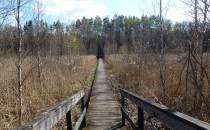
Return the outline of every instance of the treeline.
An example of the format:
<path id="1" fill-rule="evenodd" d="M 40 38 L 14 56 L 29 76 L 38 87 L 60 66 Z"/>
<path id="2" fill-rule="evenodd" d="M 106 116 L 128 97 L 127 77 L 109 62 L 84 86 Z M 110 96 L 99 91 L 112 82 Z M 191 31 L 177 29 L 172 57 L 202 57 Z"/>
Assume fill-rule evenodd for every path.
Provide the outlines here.
<path id="1" fill-rule="evenodd" d="M 71 26 L 66 26 L 59 21 L 52 23 L 54 24 L 47 24 L 49 23 L 45 22 L 42 20 L 38 23 L 34 22 L 31 20 L 26 22 L 24 26 L 22 28 L 22 48 L 24 52 L 28 55 L 36 55 L 38 51 L 39 48 L 39 50 L 42 56 L 43 56 L 66 55 L 71 53 L 72 54 L 77 54 L 86 53 L 84 46 L 82 43 L 82 41 L 78 38 L 76 34 L 76 30 Z M 17 53 L 19 48 L 18 37 L 17 28 L 11 25 L 5 25 L 0 28 L 0 49 L 1 55 L 9 54 L 13 54 Z"/>
<path id="2" fill-rule="evenodd" d="M 167 52 L 174 53 L 185 52 L 188 48 L 189 43 L 192 39 L 193 32 L 194 28 L 194 24 L 189 22 L 172 23 L 172 21 L 165 19 L 163 21 L 163 30 L 161 33 L 160 25 L 160 20 L 159 16 L 143 16 L 140 18 L 133 16 L 128 17 L 121 15 L 115 15 L 112 20 L 108 18 L 110 17 L 101 18 L 97 16 L 95 19 L 91 18 L 90 19 L 86 18 L 78 19 L 75 24 L 75 27 L 77 30 L 78 35 L 82 38 L 84 44 L 85 44 L 86 48 L 89 53 L 98 53 L 93 49 L 99 47 L 104 48 L 105 53 L 109 54 L 116 53 L 134 53 L 138 52 L 140 48 L 146 50 L 147 52 L 151 52 L 158 53 L 161 47 L 160 36 L 163 32 L 163 36 L 164 50 Z"/>
<path id="3" fill-rule="evenodd" d="M 158 53 L 160 50 L 160 20 L 158 16 L 142 16 L 141 18 L 135 17 L 129 17 L 121 15 L 116 15 L 111 19 L 108 17 L 103 18 L 103 19 L 98 16 L 94 18 L 85 18 L 79 19 L 74 23 L 70 25 L 64 25 L 59 21 L 49 24 L 43 20 L 38 23 L 31 20 L 26 22 L 22 28 L 23 44 L 23 48 L 25 52 L 28 52 L 28 54 L 36 54 L 39 46 L 40 46 L 40 51 L 42 55 L 61 55 L 68 54 L 71 52 L 77 53 L 75 52 L 82 53 L 93 54 L 104 53 L 110 54 L 117 53 L 133 53 L 138 52 L 139 48 L 143 47 L 147 52 L 151 52 Z M 194 24 L 189 22 L 173 23 L 169 20 L 164 19 L 163 22 L 163 33 L 164 47 L 166 52 L 174 53 L 183 52 L 187 49 L 187 46 L 191 40 L 193 33 Z M 5 25 L 0 28 L 0 48 L 2 54 L 11 53 L 17 52 L 19 46 L 17 40 L 17 30 L 15 26 L 9 25 Z M 206 39 L 208 40 L 208 35 Z"/>

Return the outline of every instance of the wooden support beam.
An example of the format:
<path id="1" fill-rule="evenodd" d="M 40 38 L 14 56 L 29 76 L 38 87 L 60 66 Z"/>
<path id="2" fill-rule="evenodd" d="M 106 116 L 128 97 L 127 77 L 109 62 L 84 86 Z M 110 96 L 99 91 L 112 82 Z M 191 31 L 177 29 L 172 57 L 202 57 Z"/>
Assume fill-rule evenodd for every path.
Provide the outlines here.
<path id="1" fill-rule="evenodd" d="M 86 110 L 87 112 L 86 108 L 85 108 L 80 117 L 76 123 L 76 124 L 73 130 L 81 130 L 83 126 L 83 124 L 82 126 L 84 119 L 85 121 Z"/>
<path id="2" fill-rule="evenodd" d="M 72 122 L 71 115 L 71 111 L 69 111 L 68 113 L 67 111 L 66 118 L 67 130 L 72 130 Z"/>
<path id="3" fill-rule="evenodd" d="M 138 111 L 138 118 L 137 122 L 138 128 L 140 130 L 144 130 L 144 114 L 143 110 L 139 107 L 137 107 Z"/>
<path id="4" fill-rule="evenodd" d="M 121 107 L 124 111 L 125 109 L 125 98 L 122 94 L 121 96 Z M 123 113 L 122 114 L 122 123 L 121 121 L 123 127 L 124 125 L 125 127 L 125 117 Z M 123 111 L 122 110 L 122 112 L 123 112 Z"/>
<path id="5" fill-rule="evenodd" d="M 122 115 L 123 115 L 125 120 L 126 118 L 133 130 L 137 130 L 137 128 L 133 122 L 130 118 L 129 115 L 125 110 L 126 109 L 121 108 Z"/>

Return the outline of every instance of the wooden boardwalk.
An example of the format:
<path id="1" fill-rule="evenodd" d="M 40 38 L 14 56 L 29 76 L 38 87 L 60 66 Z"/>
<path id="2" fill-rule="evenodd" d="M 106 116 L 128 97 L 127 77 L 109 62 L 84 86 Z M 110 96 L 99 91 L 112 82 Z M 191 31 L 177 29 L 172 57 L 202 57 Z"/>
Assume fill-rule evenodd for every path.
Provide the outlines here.
<path id="1" fill-rule="evenodd" d="M 166 126 L 171 129 L 182 130 L 210 130 L 210 124 L 176 111 L 172 110 L 165 106 L 149 101 L 144 98 L 126 90 L 120 89 L 121 101 L 121 109 L 119 103 L 115 100 L 114 95 L 111 89 L 108 85 L 105 72 L 103 61 L 99 59 L 99 62 L 92 90 L 92 94 L 90 99 L 90 92 L 86 103 L 85 102 L 85 91 L 81 90 L 72 96 L 67 98 L 61 102 L 53 106 L 39 116 L 35 118 L 31 121 L 20 127 L 16 130 L 49 130 L 65 116 L 66 116 L 67 128 L 69 130 L 78 130 L 82 128 L 85 130 L 127 130 L 125 120 L 131 125 L 128 126 L 135 130 L 143 130 L 146 121 L 148 121 L 144 119 L 144 113 L 146 113 L 162 122 Z M 125 108 L 125 100 L 129 100 L 138 107 L 138 111 L 137 118 L 137 122 L 135 122 L 130 118 L 128 113 Z M 74 127 L 72 127 L 72 118 L 71 114 L 72 110 L 80 101 L 82 112 Z M 146 129 L 158 129 L 149 126 L 149 128 L 145 126 Z M 85 104 L 89 102 L 89 108 Z M 86 120 L 86 126 L 85 123 L 85 118 Z M 121 114 L 120 109 L 122 112 Z"/>
<path id="2" fill-rule="evenodd" d="M 98 67 L 96 74 L 96 77 L 95 82 L 93 86 L 93 89 L 87 114 L 86 121 L 87 119 L 87 129 L 90 130 L 103 130 L 108 129 L 120 123 L 121 119 L 120 107 L 118 102 L 115 100 L 114 95 L 111 89 L 108 85 L 105 72 L 104 64 L 102 60 L 100 58 L 99 62 Z"/>

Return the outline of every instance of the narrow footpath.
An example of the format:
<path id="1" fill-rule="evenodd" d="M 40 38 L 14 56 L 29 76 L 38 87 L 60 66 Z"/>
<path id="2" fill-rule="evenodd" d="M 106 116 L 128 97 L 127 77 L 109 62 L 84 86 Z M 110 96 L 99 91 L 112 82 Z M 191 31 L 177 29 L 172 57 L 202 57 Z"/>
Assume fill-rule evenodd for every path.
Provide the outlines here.
<path id="1" fill-rule="evenodd" d="M 119 103 L 115 100 L 114 95 L 110 87 L 107 82 L 105 70 L 103 60 L 99 59 L 99 62 L 96 74 L 96 77 L 95 82 L 93 86 L 92 96 L 91 97 L 89 107 L 87 113 L 87 129 L 90 130 L 105 130 L 115 126 L 120 123 L 121 119 L 120 108 Z"/>

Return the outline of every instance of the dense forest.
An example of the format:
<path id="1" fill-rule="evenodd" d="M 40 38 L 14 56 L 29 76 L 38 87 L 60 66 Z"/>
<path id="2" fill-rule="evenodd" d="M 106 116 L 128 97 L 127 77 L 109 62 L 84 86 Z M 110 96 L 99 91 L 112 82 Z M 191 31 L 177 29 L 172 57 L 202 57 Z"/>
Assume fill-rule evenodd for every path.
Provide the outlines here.
<path id="1" fill-rule="evenodd" d="M 140 45 L 144 46 L 147 52 L 156 53 L 160 51 L 160 34 L 159 16 L 143 16 L 140 18 L 132 16 L 115 15 L 111 20 L 109 17 L 101 18 L 97 16 L 94 18 L 85 18 L 79 19 L 71 25 L 67 25 L 63 24 L 59 21 L 49 24 L 43 20 L 38 24 L 32 20 L 26 22 L 22 28 L 23 32 L 23 47 L 26 52 L 30 51 L 30 54 L 35 54 L 36 50 L 37 40 L 40 40 L 40 46 L 43 55 L 51 55 L 56 54 L 63 55 L 68 53 L 69 48 L 79 49 L 77 51 L 89 54 L 97 54 L 99 46 L 106 54 L 127 53 L 136 53 L 138 50 Z M 189 43 L 192 39 L 194 25 L 192 22 L 188 22 L 174 23 L 170 20 L 164 19 L 163 22 L 164 27 L 163 30 L 163 34 L 164 46 L 166 53 L 180 53 L 186 52 Z M 17 38 L 16 31 L 16 27 L 9 25 L 1 26 L 1 53 L 5 54 L 9 52 L 17 52 L 18 48 Z M 203 51 L 207 51 L 208 44 L 204 44 Z M 78 45 L 71 42 L 71 40 L 75 40 L 79 43 Z M 208 40 L 208 34 L 206 34 L 206 39 L 207 37 L 206 43 Z M 38 33 L 37 31 L 38 25 L 40 29 Z M 208 25 L 210 23 L 205 23 Z"/>

